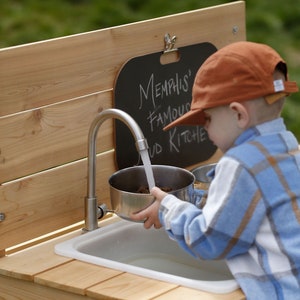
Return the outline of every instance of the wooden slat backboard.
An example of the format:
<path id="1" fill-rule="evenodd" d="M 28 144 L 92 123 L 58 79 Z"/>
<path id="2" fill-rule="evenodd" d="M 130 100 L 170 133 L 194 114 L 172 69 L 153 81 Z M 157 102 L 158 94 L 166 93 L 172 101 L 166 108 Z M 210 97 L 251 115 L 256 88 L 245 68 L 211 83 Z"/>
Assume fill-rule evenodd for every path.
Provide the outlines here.
<path id="1" fill-rule="evenodd" d="M 129 58 L 164 50 L 164 34 L 176 35 L 178 40 L 175 46 L 179 47 L 204 42 L 210 42 L 218 48 L 230 43 L 245 39 L 245 5 L 242 0 L 228 4 L 110 28 L 0 50 L 0 213 L 4 213 L 6 217 L 0 224 L 0 250 L 53 231 L 82 220 L 84 212 L 83 201 L 86 191 L 86 167 L 87 135 L 91 120 L 102 110 L 113 106 L 112 94 L 115 77 L 120 68 Z M 109 191 L 106 179 L 115 171 L 112 121 L 108 120 L 100 129 L 98 137 L 97 193 L 100 201 L 109 204 Z"/>

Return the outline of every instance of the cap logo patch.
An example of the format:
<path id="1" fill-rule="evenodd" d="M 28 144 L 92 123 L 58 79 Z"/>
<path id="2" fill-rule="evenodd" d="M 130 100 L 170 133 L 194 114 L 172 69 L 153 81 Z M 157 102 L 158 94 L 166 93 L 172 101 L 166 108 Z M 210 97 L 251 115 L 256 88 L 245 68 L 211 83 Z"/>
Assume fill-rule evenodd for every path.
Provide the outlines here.
<path id="1" fill-rule="evenodd" d="M 273 82 L 274 86 L 274 90 L 275 92 L 284 91 L 284 84 L 282 79 L 277 79 L 279 80 L 276 80 Z"/>

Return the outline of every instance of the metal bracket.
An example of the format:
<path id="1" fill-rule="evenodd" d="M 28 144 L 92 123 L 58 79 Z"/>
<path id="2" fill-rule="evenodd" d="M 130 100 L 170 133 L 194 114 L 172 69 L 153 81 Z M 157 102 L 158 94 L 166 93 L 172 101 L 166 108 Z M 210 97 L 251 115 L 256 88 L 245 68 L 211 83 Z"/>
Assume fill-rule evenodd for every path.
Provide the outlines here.
<path id="1" fill-rule="evenodd" d="M 169 33 L 166 33 L 164 37 L 164 41 L 165 45 L 164 49 L 164 53 L 175 51 L 178 49 L 173 47 L 176 45 L 175 44 L 177 40 L 177 37 L 175 36 L 171 37 Z"/>

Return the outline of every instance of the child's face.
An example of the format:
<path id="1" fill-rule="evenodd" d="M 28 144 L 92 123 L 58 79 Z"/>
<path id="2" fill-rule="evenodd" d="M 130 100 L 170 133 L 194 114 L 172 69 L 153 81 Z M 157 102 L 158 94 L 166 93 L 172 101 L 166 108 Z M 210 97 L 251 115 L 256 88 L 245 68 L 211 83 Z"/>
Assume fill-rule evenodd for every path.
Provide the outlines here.
<path id="1" fill-rule="evenodd" d="M 213 108 L 207 109 L 204 112 L 206 116 L 206 122 L 204 126 L 206 130 L 211 141 L 224 152 L 231 148 L 233 144 L 237 137 L 241 134 L 241 130 L 238 125 L 237 120 L 238 117 L 236 111 L 232 110 L 229 106 L 221 106 Z"/>

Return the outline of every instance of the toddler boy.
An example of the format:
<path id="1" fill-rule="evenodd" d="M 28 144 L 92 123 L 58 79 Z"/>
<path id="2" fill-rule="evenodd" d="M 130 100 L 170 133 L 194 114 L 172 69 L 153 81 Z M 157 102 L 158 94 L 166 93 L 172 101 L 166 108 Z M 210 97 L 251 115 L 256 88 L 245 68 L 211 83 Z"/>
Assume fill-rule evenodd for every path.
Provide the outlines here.
<path id="1" fill-rule="evenodd" d="M 139 213 L 132 216 L 134 220 L 146 220 L 144 224 L 145 228 L 163 226 L 171 238 L 175 239 L 185 250 L 194 256 L 203 259 L 225 259 L 231 271 L 248 299 L 262 300 L 287 299 L 300 299 L 300 154 L 297 141 L 293 134 L 287 130 L 280 116 L 286 95 L 298 91 L 296 83 L 288 80 L 287 68 L 286 64 L 276 51 L 266 45 L 249 42 L 237 42 L 222 48 L 208 58 L 199 69 L 194 82 L 191 110 L 164 128 L 167 129 L 179 125 L 203 125 L 213 143 L 221 149 L 224 154 L 214 170 L 205 206 L 201 209 L 172 195 L 165 193 L 156 187 L 151 192 L 157 200 L 151 206 Z"/>

